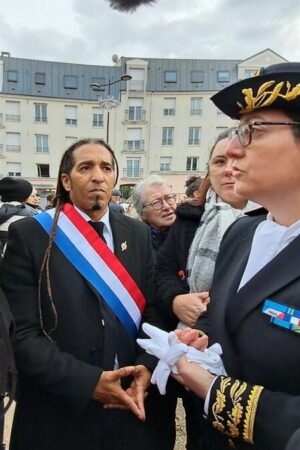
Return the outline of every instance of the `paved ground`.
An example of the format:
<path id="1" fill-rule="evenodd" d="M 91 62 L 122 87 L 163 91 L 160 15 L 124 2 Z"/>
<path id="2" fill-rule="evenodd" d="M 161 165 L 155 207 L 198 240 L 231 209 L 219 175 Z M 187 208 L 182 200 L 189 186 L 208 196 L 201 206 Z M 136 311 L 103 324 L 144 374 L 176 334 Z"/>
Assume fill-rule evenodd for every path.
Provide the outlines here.
<path id="1" fill-rule="evenodd" d="M 174 450 L 185 450 L 185 444 L 186 440 L 185 435 L 184 412 L 180 400 L 179 401 L 176 416 L 177 432 L 177 436 L 176 445 Z M 7 450 L 8 448 L 9 438 L 14 409 L 13 405 L 9 410 L 6 417 L 5 422 L 4 442 L 7 446 Z"/>

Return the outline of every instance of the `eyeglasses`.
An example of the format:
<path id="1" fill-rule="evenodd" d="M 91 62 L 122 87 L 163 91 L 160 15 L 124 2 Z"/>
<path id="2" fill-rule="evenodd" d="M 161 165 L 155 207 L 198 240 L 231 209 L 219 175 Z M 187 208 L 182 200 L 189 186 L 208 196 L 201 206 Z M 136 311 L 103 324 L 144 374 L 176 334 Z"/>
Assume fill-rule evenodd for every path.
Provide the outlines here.
<path id="1" fill-rule="evenodd" d="M 165 201 L 171 206 L 176 204 L 176 194 L 167 194 L 169 195 L 165 195 L 161 198 L 154 199 L 151 203 L 143 205 L 143 208 L 151 206 L 153 209 L 158 210 L 162 209 L 163 205 L 163 201 Z"/>
<path id="2" fill-rule="evenodd" d="M 258 121 L 244 122 L 240 123 L 237 127 L 229 131 L 228 136 L 230 140 L 234 138 L 237 134 L 239 142 L 242 147 L 246 147 L 250 144 L 252 140 L 252 136 L 256 129 L 255 126 L 266 125 L 283 125 L 296 126 L 300 126 L 300 122 L 294 122 L 292 121 L 280 122 L 262 121 L 256 120 Z"/>

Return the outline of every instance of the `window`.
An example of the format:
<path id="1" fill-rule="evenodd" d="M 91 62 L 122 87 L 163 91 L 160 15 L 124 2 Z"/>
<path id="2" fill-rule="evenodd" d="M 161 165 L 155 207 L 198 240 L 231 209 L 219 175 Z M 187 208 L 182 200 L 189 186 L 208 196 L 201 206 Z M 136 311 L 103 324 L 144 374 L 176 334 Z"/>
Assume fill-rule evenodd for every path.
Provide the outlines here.
<path id="1" fill-rule="evenodd" d="M 143 99 L 137 98 L 129 98 L 128 101 L 128 120 L 131 121 L 140 121 L 144 120 L 142 108 L 143 108 Z"/>
<path id="2" fill-rule="evenodd" d="M 77 106 L 65 106 L 65 124 L 70 125 L 77 125 Z"/>
<path id="3" fill-rule="evenodd" d="M 67 75 L 65 75 L 64 78 L 64 88 L 69 89 L 77 89 L 77 76 Z"/>
<path id="4" fill-rule="evenodd" d="M 186 167 L 186 171 L 198 171 L 198 157 L 187 157 Z"/>
<path id="5" fill-rule="evenodd" d="M 189 134 L 188 145 L 198 145 L 200 144 L 201 128 L 199 127 L 189 127 Z"/>
<path id="6" fill-rule="evenodd" d="M 43 177 L 47 178 L 51 176 L 50 175 L 49 164 L 37 164 L 37 176 L 39 177 Z"/>
<path id="7" fill-rule="evenodd" d="M 164 74 L 164 82 L 167 83 L 176 83 L 177 81 L 177 71 L 165 71 Z"/>
<path id="8" fill-rule="evenodd" d="M 36 141 L 36 152 L 41 153 L 47 153 L 49 152 L 48 139 L 48 135 L 35 135 Z"/>
<path id="9" fill-rule="evenodd" d="M 203 98 L 201 97 L 193 97 L 195 98 L 191 98 L 191 107 L 190 114 L 193 115 L 200 115 L 202 114 L 203 102 Z"/>
<path id="10" fill-rule="evenodd" d="M 8 176 L 13 176 L 11 177 L 17 176 L 21 176 L 21 163 L 19 162 L 7 162 L 6 166 L 7 168 L 7 172 Z"/>
<path id="11" fill-rule="evenodd" d="M 17 82 L 18 80 L 18 72 L 16 71 L 9 70 L 7 73 L 7 81 L 12 82 Z"/>
<path id="12" fill-rule="evenodd" d="M 144 91 L 145 87 L 145 69 L 141 68 L 129 68 L 128 70 L 128 74 L 132 76 L 132 79 L 126 83 L 130 91 Z"/>
<path id="13" fill-rule="evenodd" d="M 41 85 L 45 85 L 46 83 L 46 74 L 44 73 L 39 72 L 35 72 L 35 84 Z"/>
<path id="14" fill-rule="evenodd" d="M 191 71 L 191 83 L 203 83 L 204 81 L 204 72 L 202 71 Z"/>
<path id="15" fill-rule="evenodd" d="M 104 120 L 103 119 L 103 113 L 101 109 L 99 108 L 93 108 L 92 111 L 93 118 L 92 122 L 92 126 L 95 127 L 103 127 Z"/>
<path id="16" fill-rule="evenodd" d="M 34 104 L 35 110 L 35 119 L 34 117 L 35 122 L 47 123 L 47 104 Z"/>
<path id="17" fill-rule="evenodd" d="M 167 116 L 175 116 L 176 102 L 176 98 L 164 98 L 164 115 Z"/>
<path id="18" fill-rule="evenodd" d="M 126 176 L 129 178 L 140 178 L 142 174 L 140 167 L 140 158 L 133 158 L 131 159 L 127 159 L 127 163 Z"/>
<path id="19" fill-rule="evenodd" d="M 6 152 L 20 152 L 21 150 L 21 134 L 19 133 L 13 133 L 7 132 L 6 135 Z"/>
<path id="20" fill-rule="evenodd" d="M 20 122 L 20 102 L 10 101 L 6 101 L 6 120 L 12 122 Z"/>
<path id="21" fill-rule="evenodd" d="M 142 139 L 142 129 L 140 128 L 129 128 L 127 131 L 127 141 L 124 142 L 124 150 L 127 151 L 143 151 L 144 149 L 144 142 Z"/>
<path id="22" fill-rule="evenodd" d="M 171 164 L 172 158 L 170 157 L 161 157 L 160 160 L 160 171 L 165 172 L 170 171 L 171 169 Z"/>
<path id="23" fill-rule="evenodd" d="M 222 83 L 229 82 L 230 80 L 230 72 L 228 71 L 218 71 L 217 74 L 217 82 Z"/>
<path id="24" fill-rule="evenodd" d="M 162 145 L 173 145 L 174 137 L 174 127 L 163 127 Z"/>

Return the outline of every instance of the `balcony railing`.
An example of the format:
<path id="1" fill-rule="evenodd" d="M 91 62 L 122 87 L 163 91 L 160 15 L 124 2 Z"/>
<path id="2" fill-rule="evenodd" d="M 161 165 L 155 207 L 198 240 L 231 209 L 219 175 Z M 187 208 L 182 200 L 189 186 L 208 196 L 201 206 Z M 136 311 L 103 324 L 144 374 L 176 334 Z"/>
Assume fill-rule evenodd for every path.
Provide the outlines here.
<path id="1" fill-rule="evenodd" d="M 2 157 L 4 157 L 4 153 L 3 144 L 0 144 L 0 157 L 4 158 Z"/>
<path id="2" fill-rule="evenodd" d="M 142 179 L 143 177 L 143 169 L 136 169 L 132 168 L 134 169 L 123 169 L 123 178 L 134 179 Z"/>
<path id="3" fill-rule="evenodd" d="M 130 140 L 128 141 L 124 141 L 124 151 L 131 152 L 143 152 L 144 150 L 144 140 Z"/>
<path id="4" fill-rule="evenodd" d="M 92 126 L 95 127 L 102 128 L 104 125 L 104 121 L 102 120 L 93 120 L 92 122 Z"/>
<path id="5" fill-rule="evenodd" d="M 10 114 L 6 114 L 5 117 L 6 117 L 6 121 L 13 122 L 20 122 L 21 115 L 20 117 L 20 115 Z"/>
<path id="6" fill-rule="evenodd" d="M 144 91 L 144 88 L 145 84 L 144 80 L 131 80 L 128 82 L 128 86 L 129 90 L 134 91 Z"/>
<path id="7" fill-rule="evenodd" d="M 188 141 L 188 145 L 199 145 L 200 143 L 200 138 L 195 138 L 193 139 L 189 139 Z"/>
<path id="8" fill-rule="evenodd" d="M 49 147 L 41 146 L 37 146 L 36 148 L 36 152 L 39 153 L 49 153 Z"/>
<path id="9" fill-rule="evenodd" d="M 202 113 L 202 109 L 191 109 L 190 111 L 190 115 L 201 115 Z"/>
<path id="10" fill-rule="evenodd" d="M 0 126 L 3 126 L 3 115 L 4 114 L 0 113 Z"/>
<path id="11" fill-rule="evenodd" d="M 145 121 L 146 114 L 146 110 L 143 110 L 134 114 L 129 114 L 129 110 L 125 110 L 125 121 L 128 122 L 141 122 Z"/>
<path id="12" fill-rule="evenodd" d="M 173 138 L 166 138 L 168 139 L 163 139 L 162 141 L 162 145 L 167 145 L 172 146 L 173 144 Z"/>
<path id="13" fill-rule="evenodd" d="M 47 123 L 47 117 L 39 116 L 35 116 L 34 121 L 40 123 Z"/>
<path id="14" fill-rule="evenodd" d="M 9 152 L 21 152 L 21 145 L 6 145 L 6 151 Z"/>
<path id="15" fill-rule="evenodd" d="M 75 125 L 76 127 L 77 123 L 77 119 L 73 119 L 67 118 L 65 120 L 66 125 Z"/>

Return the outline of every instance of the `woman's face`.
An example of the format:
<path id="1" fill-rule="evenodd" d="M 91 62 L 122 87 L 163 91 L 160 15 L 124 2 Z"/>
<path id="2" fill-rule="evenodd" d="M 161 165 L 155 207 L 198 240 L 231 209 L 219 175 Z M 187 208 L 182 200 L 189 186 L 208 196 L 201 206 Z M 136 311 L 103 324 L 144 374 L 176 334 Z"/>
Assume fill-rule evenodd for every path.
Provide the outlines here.
<path id="1" fill-rule="evenodd" d="M 209 172 L 211 185 L 219 197 L 225 202 L 238 209 L 242 209 L 246 205 L 247 201 L 236 193 L 234 189 L 235 183 L 232 173 L 232 164 L 233 160 L 228 158 L 226 154 L 226 149 L 229 143 L 229 138 L 219 141 L 214 149 L 209 162 Z"/>

